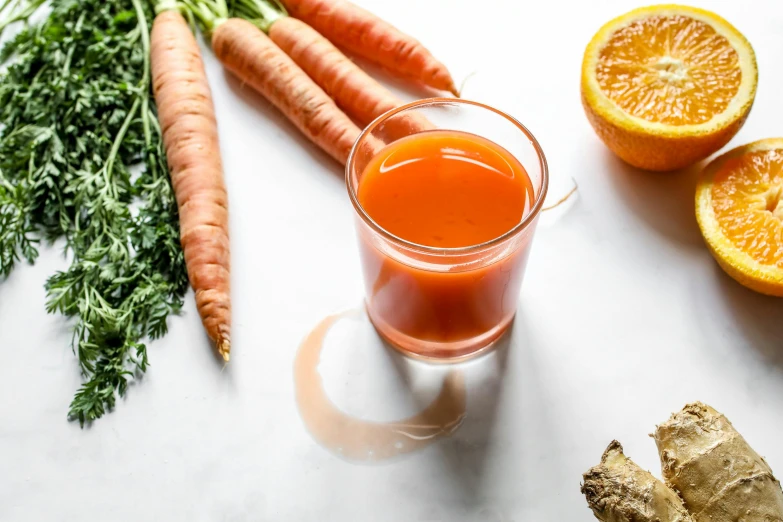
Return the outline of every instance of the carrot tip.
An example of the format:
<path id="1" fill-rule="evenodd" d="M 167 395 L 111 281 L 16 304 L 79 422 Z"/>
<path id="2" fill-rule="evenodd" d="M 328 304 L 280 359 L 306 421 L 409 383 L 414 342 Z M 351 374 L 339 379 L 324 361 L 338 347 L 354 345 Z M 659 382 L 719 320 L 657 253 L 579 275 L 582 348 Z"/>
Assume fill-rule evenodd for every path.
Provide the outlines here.
<path id="1" fill-rule="evenodd" d="M 218 351 L 223 358 L 227 364 L 230 360 L 230 340 L 223 340 L 219 342 L 217 347 Z"/>

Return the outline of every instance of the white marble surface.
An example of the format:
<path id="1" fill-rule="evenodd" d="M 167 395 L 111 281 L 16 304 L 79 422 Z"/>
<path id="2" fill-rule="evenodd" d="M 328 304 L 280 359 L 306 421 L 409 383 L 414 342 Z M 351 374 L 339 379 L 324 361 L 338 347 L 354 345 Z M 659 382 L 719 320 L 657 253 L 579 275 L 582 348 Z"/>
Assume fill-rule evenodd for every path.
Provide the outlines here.
<path id="1" fill-rule="evenodd" d="M 579 491 L 581 476 L 613 437 L 622 440 L 630 456 L 649 469 L 659 468 L 649 431 L 687 401 L 702 400 L 725 412 L 780 475 L 783 469 L 783 302 L 748 292 L 724 275 L 704 248 L 692 212 L 693 174 L 645 174 L 622 164 L 603 147 L 583 117 L 578 89 L 582 48 L 603 22 L 644 2 L 621 0 L 595 2 L 483 0 L 360 0 L 362 4 L 420 38 L 461 79 L 473 71 L 464 96 L 498 106 L 520 119 L 537 135 L 549 158 L 553 201 L 578 181 L 580 194 L 567 207 L 544 215 L 536 238 L 513 333 L 499 353 L 465 367 L 468 393 L 467 417 L 457 433 L 417 453 L 375 464 L 348 463 L 317 445 L 304 428 L 295 405 L 292 366 L 297 346 L 309 330 L 327 314 L 358 306 L 363 292 L 349 204 L 338 166 L 306 142 L 272 108 L 228 77 L 208 51 L 206 57 L 219 115 L 223 156 L 230 190 L 235 320 L 232 364 L 223 370 L 210 353 L 190 295 L 182 317 L 172 319 L 170 335 L 150 346 L 151 370 L 111 415 L 84 429 L 65 420 L 68 403 L 80 380 L 65 321 L 44 313 L 44 278 L 66 264 L 55 248 L 44 252 L 36 267 L 20 267 L 0 289 L 0 521 L 283 521 L 588 521 L 593 519 Z M 344 412 L 372 420 L 391 420 L 410 415 L 433 397 L 440 370 L 400 364 L 380 346 L 366 323 L 354 321 L 335 326 L 323 354 L 321 370 L 329 396 Z M 783 6 L 778 0 L 699 0 L 697 4 L 720 13 L 738 27 L 755 46 L 760 72 L 758 96 L 751 117 L 732 145 L 782 134 Z"/>

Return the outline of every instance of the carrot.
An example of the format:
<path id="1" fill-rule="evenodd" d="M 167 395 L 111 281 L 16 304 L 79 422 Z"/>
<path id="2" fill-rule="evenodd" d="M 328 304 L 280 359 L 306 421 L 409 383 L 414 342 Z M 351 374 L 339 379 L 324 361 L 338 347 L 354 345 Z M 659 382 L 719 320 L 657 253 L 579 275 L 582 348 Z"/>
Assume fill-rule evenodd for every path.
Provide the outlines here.
<path id="1" fill-rule="evenodd" d="M 289 13 L 308 24 L 335 44 L 353 53 L 377 64 L 396 74 L 417 80 L 430 87 L 459 96 L 455 83 L 444 64 L 437 60 L 421 43 L 369 12 L 346 0 L 282 0 Z"/>
<path id="2" fill-rule="evenodd" d="M 282 17 L 271 26 L 268 34 L 272 40 L 298 64 L 315 82 L 325 90 L 347 114 L 362 125 L 366 125 L 385 112 L 404 103 L 357 66 L 324 37 L 308 25 L 294 18 Z"/>
<path id="3" fill-rule="evenodd" d="M 271 25 L 268 33 L 271 39 L 297 63 L 337 104 L 346 114 L 364 127 L 386 112 L 405 104 L 355 64 L 325 38 L 307 24 L 294 18 L 285 16 L 280 18 Z M 381 130 L 384 137 L 390 141 L 418 132 L 432 129 L 433 125 L 417 114 L 405 114 L 386 120 Z"/>
<path id="4" fill-rule="evenodd" d="M 404 103 L 358 67 L 330 42 L 307 24 L 288 16 L 284 9 L 273 0 L 240 0 L 235 5 L 234 14 L 249 21 L 266 32 L 272 41 L 290 56 L 337 104 L 349 116 L 364 127 L 384 113 Z M 416 114 L 406 114 L 387 120 L 379 132 L 391 142 L 412 133 L 433 129 L 432 124 Z"/>
<path id="5" fill-rule="evenodd" d="M 195 293 L 197 307 L 208 335 L 226 362 L 230 357 L 230 337 L 231 315 L 229 268 L 230 264 L 227 194 L 223 178 L 214 108 L 198 45 L 188 24 L 181 14 L 175 10 L 169 10 L 156 15 L 151 34 L 151 65 L 153 86 L 173 188 L 179 208 L 181 240 L 190 281 Z"/>
<path id="6" fill-rule="evenodd" d="M 324 37 L 304 22 L 288 16 L 284 9 L 273 0 L 243 0 L 236 3 L 233 14 L 254 23 L 267 33 L 271 40 L 292 58 L 294 62 L 328 94 L 346 114 L 363 126 L 368 124 L 382 114 L 404 103 L 366 73 Z"/>
<path id="7" fill-rule="evenodd" d="M 351 149 L 360 132 L 359 128 L 340 110 L 326 93 L 256 26 L 246 20 L 231 18 L 217 25 L 212 34 L 212 46 L 216 55 L 226 68 L 261 94 L 274 105 L 312 141 L 342 164 L 346 163 Z"/>

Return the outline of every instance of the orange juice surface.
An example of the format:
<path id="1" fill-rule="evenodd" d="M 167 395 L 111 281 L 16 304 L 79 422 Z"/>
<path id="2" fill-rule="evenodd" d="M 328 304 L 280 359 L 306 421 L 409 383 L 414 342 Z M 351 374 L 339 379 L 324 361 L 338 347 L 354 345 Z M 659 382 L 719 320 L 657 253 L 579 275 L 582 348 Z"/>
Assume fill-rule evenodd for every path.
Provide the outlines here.
<path id="1" fill-rule="evenodd" d="M 405 137 L 385 147 L 364 168 L 357 192 L 359 202 L 371 219 L 392 235 L 415 244 L 439 248 L 454 248 L 480 245 L 503 235 L 522 222 L 534 202 L 534 191 L 531 181 L 520 162 L 499 145 L 475 135 L 452 131 L 430 131 Z M 434 258 L 382 244 L 367 228 L 360 228 L 360 244 L 368 295 L 368 311 L 378 331 L 395 344 L 408 350 L 434 356 L 459 356 L 462 346 L 466 354 L 475 339 L 491 340 L 503 333 L 513 317 L 533 226 L 526 231 L 478 253 L 457 254 L 452 252 L 436 253 Z"/>
<path id="2" fill-rule="evenodd" d="M 518 224 L 529 209 L 533 191 L 529 177 L 520 163 L 504 149 L 490 141 L 471 134 L 448 131 L 433 131 L 407 137 L 393 143 L 376 156 L 366 167 L 358 191 L 359 202 L 373 220 L 384 229 L 400 238 L 420 245 L 449 248 L 477 245 L 501 236 Z"/>

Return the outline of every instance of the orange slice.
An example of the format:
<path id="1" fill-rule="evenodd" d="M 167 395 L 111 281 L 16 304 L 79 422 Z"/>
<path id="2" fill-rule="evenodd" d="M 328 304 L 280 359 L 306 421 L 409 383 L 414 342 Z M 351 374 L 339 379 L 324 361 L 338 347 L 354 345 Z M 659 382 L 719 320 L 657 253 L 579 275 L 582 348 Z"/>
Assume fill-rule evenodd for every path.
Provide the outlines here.
<path id="1" fill-rule="evenodd" d="M 754 100 L 758 76 L 754 51 L 742 34 L 716 14 L 696 8 L 674 5 L 660 5 L 634 10 L 609 22 L 593 37 L 584 54 L 581 81 L 582 101 L 588 118 L 598 135 L 615 154 L 632 165 L 649 170 L 672 170 L 688 166 L 716 152 L 732 138 L 744 123 Z"/>
<path id="2" fill-rule="evenodd" d="M 783 137 L 758 141 L 732 150 L 714 160 L 704 170 L 697 188 L 696 201 L 696 216 L 703 235 L 713 255 L 724 270 L 733 278 L 750 289 L 769 295 L 783 296 Z"/>

